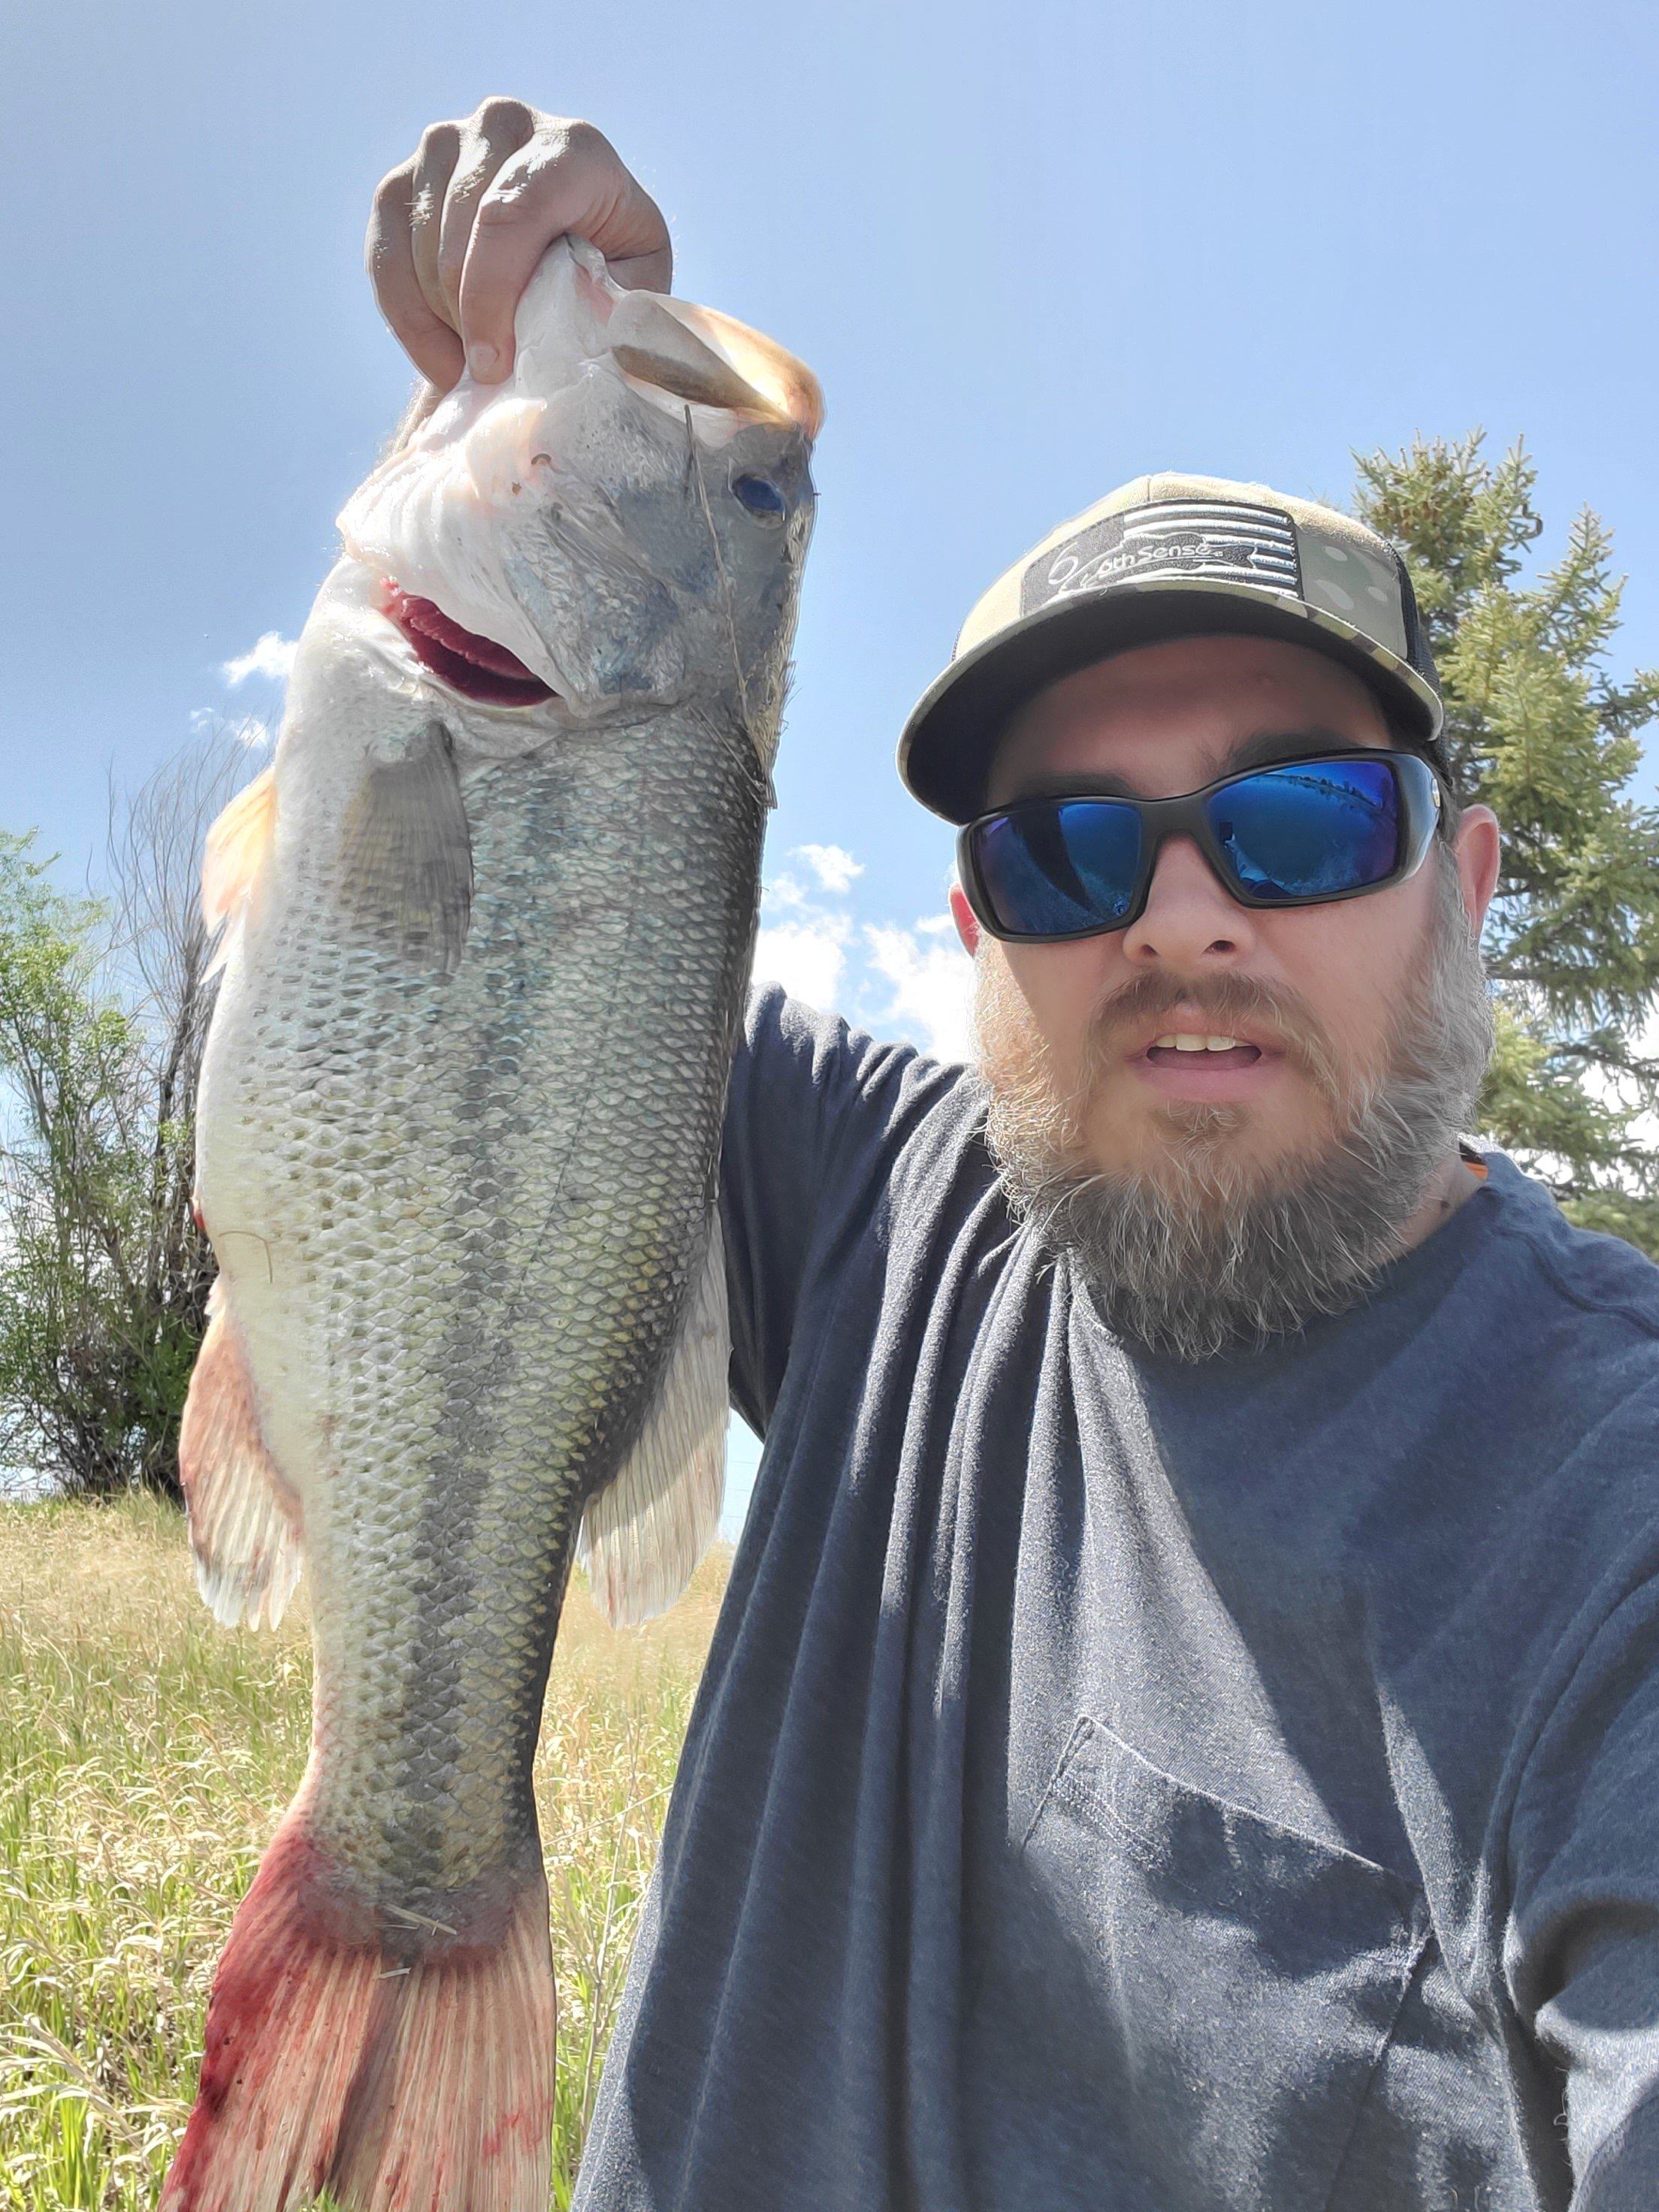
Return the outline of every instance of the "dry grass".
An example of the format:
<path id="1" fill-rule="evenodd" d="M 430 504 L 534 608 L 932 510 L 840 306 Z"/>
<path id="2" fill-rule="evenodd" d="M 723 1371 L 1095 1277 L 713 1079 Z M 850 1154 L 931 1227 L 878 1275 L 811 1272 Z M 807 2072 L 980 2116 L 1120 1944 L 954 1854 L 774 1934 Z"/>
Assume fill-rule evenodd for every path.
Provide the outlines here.
<path id="1" fill-rule="evenodd" d="M 131 2212 L 150 2207 L 189 2106 L 209 1983 L 235 1905 L 301 1771 L 308 1727 L 309 1656 L 301 1607 L 276 1636 L 219 1631 L 197 1600 L 179 1522 L 163 1508 L 134 1500 L 112 1509 L 62 1504 L 0 1508 L 0 2212 L 71 2206 Z M 568 1601 L 547 1701 L 537 1777 L 551 1893 L 561 2014 L 553 2204 L 568 2206 L 638 1909 L 726 1568 L 722 1554 L 706 1562 L 679 1607 L 648 1629 L 613 1634 L 576 1588 Z"/>

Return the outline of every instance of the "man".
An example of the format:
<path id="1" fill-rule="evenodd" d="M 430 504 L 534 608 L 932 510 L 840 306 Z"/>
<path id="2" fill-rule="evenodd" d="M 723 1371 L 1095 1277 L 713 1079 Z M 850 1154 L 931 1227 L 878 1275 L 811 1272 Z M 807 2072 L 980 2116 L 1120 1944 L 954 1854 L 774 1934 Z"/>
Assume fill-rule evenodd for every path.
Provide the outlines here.
<path id="1" fill-rule="evenodd" d="M 1258 487 L 1145 478 L 1064 527 L 988 592 L 904 736 L 909 787 L 965 830 L 957 924 L 977 963 L 980 1077 L 870 1042 L 764 993 L 734 1069 L 724 1168 L 737 1404 L 768 1439 L 756 1495 L 688 1741 L 578 2197 L 589 2212 L 1091 2207 L 1107 2212 L 1630 2212 L 1659 2204 L 1659 1276 L 1627 1247 L 1577 1233 L 1506 1159 L 1460 1146 L 1491 1041 L 1476 939 L 1498 866 L 1495 820 L 1446 789 L 1432 674 L 1397 556 L 1349 520 Z M 501 100 L 431 132 L 378 197 L 370 258 L 385 311 L 432 383 L 506 373 L 516 293 L 553 235 L 583 232 L 635 283 L 669 281 L 662 218 L 599 134 Z"/>

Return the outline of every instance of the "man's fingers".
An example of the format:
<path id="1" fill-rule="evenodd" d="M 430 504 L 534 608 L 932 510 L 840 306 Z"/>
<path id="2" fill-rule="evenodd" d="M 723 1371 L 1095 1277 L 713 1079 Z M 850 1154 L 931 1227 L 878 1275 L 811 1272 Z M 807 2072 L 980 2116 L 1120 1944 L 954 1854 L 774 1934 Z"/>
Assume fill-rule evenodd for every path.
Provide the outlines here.
<path id="1" fill-rule="evenodd" d="M 662 214 L 600 133 L 586 124 L 543 118 L 532 138 L 505 162 L 478 200 L 459 285 L 460 320 L 472 374 L 485 382 L 507 375 L 513 359 L 513 319 L 522 290 L 549 244 L 568 232 L 587 238 L 611 263 L 619 283 L 666 290 L 672 279 L 672 248 Z"/>
<path id="2" fill-rule="evenodd" d="M 520 101 L 494 98 L 483 103 L 462 129 L 459 154 L 444 196 L 435 263 L 435 278 L 447 318 L 460 329 L 460 283 L 478 204 L 505 163 L 532 138 L 538 121 L 535 112 Z"/>
<path id="3" fill-rule="evenodd" d="M 428 302 L 416 266 L 412 230 L 416 162 L 412 161 L 388 175 L 376 191 L 366 241 L 366 264 L 382 314 L 422 374 L 441 392 L 458 381 L 464 364 L 463 347 L 456 333 Z"/>
<path id="4" fill-rule="evenodd" d="M 495 98 L 463 121 L 431 125 L 414 157 L 384 179 L 376 194 L 368 243 L 368 262 L 380 304 L 394 331 L 429 381 L 446 390 L 460 373 L 464 351 L 453 331 L 459 327 L 474 373 L 483 381 L 497 381 L 511 370 L 514 317 L 525 286 L 550 243 L 568 232 L 586 237 L 605 254 L 623 284 L 666 290 L 672 280 L 672 250 L 663 216 L 600 132 L 586 123 L 547 117 L 518 101 Z"/>
<path id="5" fill-rule="evenodd" d="M 459 329 L 457 319 L 445 299 L 439 269 L 442 216 L 450 185 L 461 149 L 463 127 L 449 121 L 430 125 L 423 134 L 415 160 L 410 220 L 412 254 L 417 278 L 428 307 L 436 318 Z"/>

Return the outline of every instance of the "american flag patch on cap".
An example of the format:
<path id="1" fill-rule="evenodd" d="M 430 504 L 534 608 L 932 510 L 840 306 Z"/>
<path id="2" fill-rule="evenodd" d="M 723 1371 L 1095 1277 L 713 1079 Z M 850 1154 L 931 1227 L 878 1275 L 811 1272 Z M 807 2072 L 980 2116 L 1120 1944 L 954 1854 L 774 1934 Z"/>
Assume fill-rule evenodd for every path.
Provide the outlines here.
<path id="1" fill-rule="evenodd" d="M 1021 613 L 1029 614 L 1060 599 L 1119 585 L 1186 578 L 1253 584 L 1300 597 L 1302 583 L 1296 532 L 1291 519 L 1280 511 L 1231 502 L 1179 499 L 1149 502 L 1102 518 L 1030 566 L 1024 578 Z"/>

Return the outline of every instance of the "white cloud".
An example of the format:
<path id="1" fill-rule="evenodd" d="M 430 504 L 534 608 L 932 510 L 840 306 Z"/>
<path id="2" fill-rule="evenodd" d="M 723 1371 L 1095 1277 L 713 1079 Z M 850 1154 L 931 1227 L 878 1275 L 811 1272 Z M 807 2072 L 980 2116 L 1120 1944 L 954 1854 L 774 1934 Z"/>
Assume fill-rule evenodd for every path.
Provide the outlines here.
<path id="1" fill-rule="evenodd" d="M 291 672 L 297 647 L 296 640 L 287 640 L 273 630 L 262 634 L 247 653 L 233 658 L 222 665 L 222 673 L 228 685 L 236 688 L 252 676 L 285 683 Z"/>
<path id="2" fill-rule="evenodd" d="M 763 927 L 757 936 L 753 971 L 756 981 L 780 982 L 788 993 L 823 1012 L 836 1012 L 841 1002 L 841 987 L 851 927 L 846 916 L 823 915 Z"/>
<path id="3" fill-rule="evenodd" d="M 795 848 L 791 856 L 805 863 L 819 888 L 810 889 L 793 873 L 785 872 L 766 881 L 753 971 L 756 981 L 780 982 L 788 993 L 823 1012 L 847 1013 L 878 1036 L 908 1039 L 939 1058 L 958 1061 L 972 1058 L 973 964 L 959 948 L 950 913 L 923 916 L 910 929 L 894 924 L 855 924 L 843 900 L 864 867 L 839 847 L 808 844 Z"/>
<path id="4" fill-rule="evenodd" d="M 844 1002 L 843 982 L 854 927 L 848 913 L 814 896 L 795 876 L 787 872 L 765 881 L 753 969 L 755 981 L 779 982 L 789 994 L 823 1012 L 836 1012 Z M 860 866 L 836 847 L 808 846 L 797 848 L 797 856 L 806 860 L 825 890 L 843 892 Z"/>
<path id="5" fill-rule="evenodd" d="M 945 940 L 937 918 L 929 917 L 910 930 L 890 925 L 866 925 L 863 933 L 869 967 L 889 988 L 889 1002 L 872 1017 L 872 1024 L 878 1035 L 897 1031 L 941 1059 L 968 1061 L 973 1055 L 971 1012 L 974 988 L 974 966 L 954 939 Z"/>
<path id="6" fill-rule="evenodd" d="M 865 872 L 864 866 L 840 847 L 809 843 L 795 848 L 795 856 L 805 860 L 816 876 L 822 890 L 833 894 L 846 893 L 854 879 Z"/>
<path id="7" fill-rule="evenodd" d="M 779 909 L 807 909 L 811 904 L 808 894 L 792 875 L 785 874 L 765 880 L 763 886 L 763 914 Z"/>
<path id="8" fill-rule="evenodd" d="M 231 718 L 213 708 L 193 709 L 189 717 L 190 730 L 198 737 L 216 736 L 238 743 L 251 750 L 258 750 L 270 744 L 275 735 L 271 724 L 256 714 Z"/>

